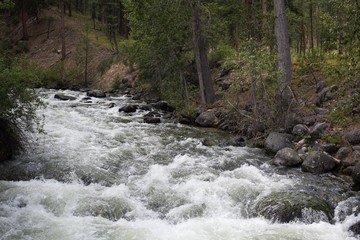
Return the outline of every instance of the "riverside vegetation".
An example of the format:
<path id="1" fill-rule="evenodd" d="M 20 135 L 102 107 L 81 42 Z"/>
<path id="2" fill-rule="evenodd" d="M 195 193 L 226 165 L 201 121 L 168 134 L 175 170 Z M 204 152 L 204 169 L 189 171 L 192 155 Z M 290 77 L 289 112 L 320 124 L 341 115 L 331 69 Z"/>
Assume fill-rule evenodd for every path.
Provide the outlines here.
<path id="1" fill-rule="evenodd" d="M 0 97 L 5 100 L 0 103 L 0 160 L 8 160 L 23 147 L 24 131 L 31 130 L 34 121 L 40 125 L 42 120 L 36 119 L 35 110 L 40 104 L 33 87 L 84 89 L 102 89 L 102 91 L 89 91 L 90 96 L 109 94 L 132 94 L 135 99 L 143 99 L 181 123 L 217 128 L 234 133 L 238 136 L 234 144 L 265 148 L 273 156 L 272 163 L 279 166 L 298 167 L 305 171 L 317 174 L 332 172 L 340 174 L 349 181 L 360 184 L 360 130 L 359 126 L 360 104 L 360 59 L 359 18 L 360 4 L 356 1 L 324 1 L 298 0 L 286 1 L 287 5 L 277 5 L 280 1 L 231 1 L 215 0 L 203 2 L 195 0 L 105 1 L 60 1 L 60 5 L 50 1 L 15 1 L 7 0 L 0 3 L 1 20 Z M 143 119 L 150 123 L 161 123 L 158 112 L 154 112 Z M 136 111 L 139 106 L 130 105 L 118 110 L 126 112 Z M 288 37 L 279 40 L 280 30 L 286 30 Z M 72 101 L 66 96 L 58 95 L 59 99 Z M 204 141 L 205 145 L 216 144 L 210 141 Z M 281 46 L 289 41 L 290 46 Z"/>

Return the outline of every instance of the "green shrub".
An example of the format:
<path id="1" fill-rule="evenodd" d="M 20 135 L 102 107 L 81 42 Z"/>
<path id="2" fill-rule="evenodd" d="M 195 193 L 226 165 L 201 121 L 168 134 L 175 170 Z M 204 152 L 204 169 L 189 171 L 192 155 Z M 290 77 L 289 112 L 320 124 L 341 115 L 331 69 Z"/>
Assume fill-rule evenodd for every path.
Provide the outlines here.
<path id="1" fill-rule="evenodd" d="M 40 84 L 41 74 L 38 74 L 38 68 L 23 59 L 0 55 L 0 135 L 0 139 L 3 149 L 9 148 L 5 154 L 7 158 L 21 149 L 25 140 L 23 132 L 36 130 L 35 126 L 39 126 L 40 122 L 36 114 L 36 110 L 42 103 L 33 88 L 34 87 Z M 0 155 L 4 155 L 4 151 L 1 151 Z"/>

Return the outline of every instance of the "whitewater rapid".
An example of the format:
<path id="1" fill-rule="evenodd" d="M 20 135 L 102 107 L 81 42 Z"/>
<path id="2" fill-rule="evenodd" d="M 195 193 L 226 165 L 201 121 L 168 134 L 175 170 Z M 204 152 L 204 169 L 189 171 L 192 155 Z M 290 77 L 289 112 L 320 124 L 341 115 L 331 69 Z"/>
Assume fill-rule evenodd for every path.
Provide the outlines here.
<path id="1" fill-rule="evenodd" d="M 119 113 L 118 108 L 130 103 L 145 104 L 131 100 L 130 96 L 84 99 L 86 93 L 71 91 L 59 91 L 65 94 L 77 97 L 76 101 L 61 101 L 54 98 L 56 90 L 39 90 L 47 107 L 38 110 L 38 115 L 42 120 L 44 132 L 31 134 L 32 147 L 13 161 L 0 165 L 0 240 L 27 239 L 46 239 L 59 240 L 66 239 L 173 240 L 201 240 L 304 239 L 329 240 L 356 239 L 348 228 L 360 219 L 353 214 L 341 218 L 342 209 L 351 199 L 341 202 L 336 209 L 333 223 L 320 221 L 309 224 L 300 221 L 283 224 L 270 221 L 256 215 L 254 207 L 259 200 L 271 193 L 297 189 L 301 186 L 312 188 L 313 179 L 309 175 L 296 170 L 283 173 L 267 163 L 269 159 L 261 150 L 227 144 L 233 137 L 228 134 L 185 126 L 164 121 L 156 125 L 143 123 L 143 117 L 148 111 L 139 110 L 134 114 Z M 318 180 L 322 187 L 336 190 L 337 183 L 332 183 L 332 176 L 327 176 Z M 203 145 L 204 139 L 211 139 L 219 144 L 208 146 Z M 111 102 L 116 105 L 111 109 Z"/>

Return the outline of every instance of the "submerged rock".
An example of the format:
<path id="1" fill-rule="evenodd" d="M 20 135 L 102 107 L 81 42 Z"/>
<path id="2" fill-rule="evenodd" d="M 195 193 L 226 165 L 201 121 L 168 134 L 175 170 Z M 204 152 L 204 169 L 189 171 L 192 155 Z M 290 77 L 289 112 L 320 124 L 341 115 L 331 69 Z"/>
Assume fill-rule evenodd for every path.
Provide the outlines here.
<path id="1" fill-rule="evenodd" d="M 120 110 L 117 111 L 121 112 L 130 113 L 136 112 L 137 108 L 138 110 L 138 105 L 127 105 L 125 106 L 124 106 L 118 109 Z"/>
<path id="2" fill-rule="evenodd" d="M 278 152 L 280 150 L 287 147 L 291 149 L 293 144 L 291 142 L 292 136 L 288 134 L 275 132 L 271 132 L 268 136 L 265 141 L 265 149 L 267 152 L 274 153 L 274 154 Z"/>
<path id="3" fill-rule="evenodd" d="M 276 154 L 272 161 L 272 164 L 279 166 L 295 167 L 300 165 L 303 161 L 302 160 L 296 151 L 290 148 L 284 148 L 280 150 L 276 153 Z"/>
<path id="4" fill-rule="evenodd" d="M 308 224 L 321 221 L 330 222 L 333 217 L 333 210 L 329 203 L 323 199 L 313 195 L 303 192 L 276 192 L 268 195 L 263 198 L 256 204 L 255 209 L 258 215 L 262 216 L 274 222 L 286 223 L 294 221 L 300 221 Z"/>
<path id="5" fill-rule="evenodd" d="M 100 90 L 91 90 L 87 92 L 87 96 L 91 97 L 100 98 L 105 98 L 106 96 L 105 92 Z"/>
<path id="6" fill-rule="evenodd" d="M 56 93 L 54 97 L 56 99 L 62 100 L 65 101 L 71 100 L 70 101 L 76 100 L 76 97 L 63 94 L 64 93 Z"/>

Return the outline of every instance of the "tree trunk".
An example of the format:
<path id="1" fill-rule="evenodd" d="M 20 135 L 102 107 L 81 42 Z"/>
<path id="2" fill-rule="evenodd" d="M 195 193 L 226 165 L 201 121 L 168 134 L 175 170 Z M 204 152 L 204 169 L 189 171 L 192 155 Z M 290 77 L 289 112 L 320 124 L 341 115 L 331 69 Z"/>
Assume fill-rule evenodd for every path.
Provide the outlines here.
<path id="1" fill-rule="evenodd" d="M 197 0 L 189 0 L 191 8 L 192 16 L 192 20 L 194 52 L 196 62 L 200 88 L 201 96 L 203 104 L 213 103 L 215 100 L 215 96 L 213 87 L 213 83 L 211 79 L 210 73 L 210 69 L 207 54 L 207 50 L 206 41 L 203 35 Z"/>
<path id="2" fill-rule="evenodd" d="M 289 37 L 286 17 L 285 8 L 285 0 L 274 0 L 275 25 L 275 34 L 276 38 L 277 50 L 279 56 L 278 65 L 278 69 L 283 73 L 282 79 L 282 83 L 290 87 L 292 74 L 291 71 L 291 61 L 290 50 Z"/>
<path id="3" fill-rule="evenodd" d="M 292 110 L 292 103 L 293 97 L 291 89 L 291 80 L 292 76 L 291 67 L 291 60 L 289 38 L 285 9 L 285 0 L 274 0 L 275 27 L 275 34 L 277 47 L 278 57 L 278 68 L 282 75 L 280 79 L 278 90 L 278 94 L 277 109 L 278 113 L 277 120 L 277 127 L 284 128 L 286 124 L 286 120 Z"/>
<path id="4" fill-rule="evenodd" d="M 62 43 L 62 51 L 61 49 L 62 55 L 61 60 L 65 60 L 66 56 L 66 52 L 65 37 L 65 31 L 64 12 L 64 0 L 63 0 L 60 2 L 60 6 L 61 22 L 61 28 L 60 28 Z"/>
<path id="5" fill-rule="evenodd" d="M 72 1 L 70 0 L 68 0 L 68 16 L 71 17 L 72 17 Z"/>
<path id="6" fill-rule="evenodd" d="M 21 10 L 21 14 L 22 28 L 22 34 L 23 32 L 22 40 L 27 40 L 29 39 L 28 30 L 27 26 L 28 14 L 24 6 L 23 6 Z"/>
<path id="7" fill-rule="evenodd" d="M 310 48 L 312 52 L 314 48 L 314 37 L 313 20 L 313 4 L 312 0 L 310 0 L 309 10 L 310 26 Z"/>

